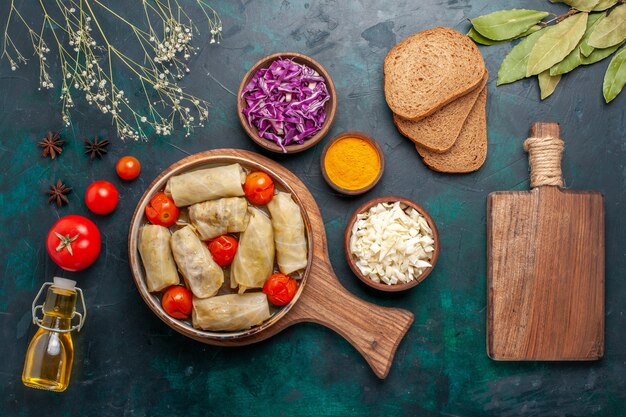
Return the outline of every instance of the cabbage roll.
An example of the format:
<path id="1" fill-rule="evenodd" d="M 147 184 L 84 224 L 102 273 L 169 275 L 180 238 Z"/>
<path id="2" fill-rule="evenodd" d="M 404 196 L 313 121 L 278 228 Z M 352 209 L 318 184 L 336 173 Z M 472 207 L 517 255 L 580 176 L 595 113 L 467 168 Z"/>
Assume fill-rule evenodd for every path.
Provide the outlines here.
<path id="1" fill-rule="evenodd" d="M 265 294 L 261 292 L 254 292 L 241 295 L 235 294 L 223 295 L 206 299 L 198 299 L 194 297 L 193 301 L 192 320 L 193 326 L 202 330 L 221 331 L 232 331 L 243 330 L 262 323 L 270 317 L 269 305 Z"/>
<path id="2" fill-rule="evenodd" d="M 224 274 L 222 269 L 213 259 L 206 245 L 199 239 L 190 226 L 186 226 L 172 234 L 171 241 L 171 246 L 174 257 L 179 270 L 184 277 L 186 285 L 197 298 L 205 298 L 210 297 L 216 294 L 224 281 Z"/>
<path id="3" fill-rule="evenodd" d="M 230 165 L 193 171 L 172 177 L 168 181 L 164 192 L 173 199 L 176 206 L 182 207 L 201 202 L 226 197 L 235 197 L 244 195 L 242 185 L 245 181 L 246 174 L 238 163 Z"/>
<path id="4" fill-rule="evenodd" d="M 246 228 L 249 219 L 246 199 L 242 197 L 230 197 L 196 204 L 189 206 L 189 218 L 191 222 L 195 227 L 202 240 L 207 240 L 228 233 L 243 232 Z"/>
<path id="5" fill-rule="evenodd" d="M 171 237 L 170 232 L 167 228 L 159 225 L 146 224 L 141 228 L 139 239 L 139 251 L 145 270 L 147 287 L 150 292 L 160 291 L 170 286 L 179 284 L 180 280 L 176 268 L 170 247 L 170 241 Z"/>
<path id="6" fill-rule="evenodd" d="M 250 220 L 246 229 L 240 236 L 239 244 L 231 268 L 231 287 L 233 283 L 238 285 L 240 294 L 250 288 L 261 288 L 273 271 L 275 249 L 273 233 L 271 221 L 268 216 L 257 208 L 251 207 L 249 209 Z"/>
<path id="7" fill-rule="evenodd" d="M 271 215 L 276 249 L 276 253 L 277 261 L 280 272 L 287 274 L 303 269 L 307 266 L 307 244 L 305 234 L 305 226 L 299 206 L 292 199 L 291 194 L 279 191 L 267 205 Z"/>

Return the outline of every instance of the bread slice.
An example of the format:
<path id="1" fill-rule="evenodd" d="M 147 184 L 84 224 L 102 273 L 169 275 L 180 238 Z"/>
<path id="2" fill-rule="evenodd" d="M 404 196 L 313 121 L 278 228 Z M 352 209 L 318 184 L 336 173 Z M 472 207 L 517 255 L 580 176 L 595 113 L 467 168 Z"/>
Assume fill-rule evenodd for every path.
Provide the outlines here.
<path id="1" fill-rule="evenodd" d="M 461 131 L 463 126 L 487 81 L 488 75 L 486 70 L 483 78 L 478 87 L 461 97 L 446 105 L 429 116 L 418 121 L 412 121 L 404 119 L 394 114 L 394 122 L 400 133 L 414 142 L 422 148 L 426 149 L 432 152 L 443 153 L 449 150 L 454 144 Z"/>
<path id="2" fill-rule="evenodd" d="M 487 141 L 486 110 L 487 88 L 483 87 L 476 102 L 469 115 L 458 138 L 450 150 L 445 153 L 434 153 L 416 145 L 417 150 L 426 165 L 431 169 L 439 172 L 450 173 L 466 173 L 478 170 L 483 164 L 486 158 L 488 142 Z"/>
<path id="3" fill-rule="evenodd" d="M 385 58 L 384 65 L 384 89 L 386 100 L 393 113 L 405 119 L 416 120 L 426 117 L 445 105 L 475 88 L 482 80 L 485 70 L 483 58 L 475 44 L 467 36 L 447 28 L 437 27 L 432 29 L 416 33 L 393 47 Z"/>

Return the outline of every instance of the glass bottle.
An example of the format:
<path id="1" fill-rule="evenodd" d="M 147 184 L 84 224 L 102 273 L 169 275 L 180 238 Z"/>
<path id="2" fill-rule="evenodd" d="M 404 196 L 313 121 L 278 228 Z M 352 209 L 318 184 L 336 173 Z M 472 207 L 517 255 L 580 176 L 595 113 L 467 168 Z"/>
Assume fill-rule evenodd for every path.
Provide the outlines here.
<path id="1" fill-rule="evenodd" d="M 32 304 L 33 323 L 39 326 L 28 347 L 22 377 L 22 382 L 29 387 L 59 392 L 65 391 L 69 384 L 74 352 L 71 332 L 82 328 L 86 315 L 86 310 L 82 290 L 75 286 L 76 282 L 64 278 L 54 277 L 53 282 L 44 283 Z M 79 313 L 75 310 L 78 295 L 80 295 L 83 313 Z M 43 305 L 37 305 L 38 300 L 47 287 L 46 297 Z M 79 320 L 77 324 L 72 325 L 72 320 L 77 315 Z M 42 311 L 43 319 L 37 317 L 38 310 Z"/>

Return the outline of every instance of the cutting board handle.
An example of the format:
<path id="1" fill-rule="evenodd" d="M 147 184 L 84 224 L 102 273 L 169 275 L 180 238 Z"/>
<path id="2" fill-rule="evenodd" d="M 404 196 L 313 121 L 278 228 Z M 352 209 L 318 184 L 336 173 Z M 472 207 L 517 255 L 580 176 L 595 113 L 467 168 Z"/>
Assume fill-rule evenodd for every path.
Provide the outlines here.
<path id="1" fill-rule="evenodd" d="M 560 137 L 560 128 L 558 123 L 548 122 L 536 122 L 531 125 L 530 136 L 524 143 L 524 149 L 529 153 L 529 157 L 531 188 L 535 188 L 543 186 L 554 186 L 563 187 L 563 181 L 561 167 L 561 160 L 564 148 L 564 143 Z"/>
<path id="2" fill-rule="evenodd" d="M 291 317 L 294 322 L 314 322 L 329 328 L 338 333 L 359 351 L 379 378 L 384 379 L 389 372 L 398 345 L 408 330 L 414 319 L 413 313 L 403 309 L 378 306 L 360 299 L 348 292 L 341 284 L 328 263 L 324 262 L 316 262 L 317 268 L 311 275 L 310 280 L 305 291 L 294 307 Z"/>

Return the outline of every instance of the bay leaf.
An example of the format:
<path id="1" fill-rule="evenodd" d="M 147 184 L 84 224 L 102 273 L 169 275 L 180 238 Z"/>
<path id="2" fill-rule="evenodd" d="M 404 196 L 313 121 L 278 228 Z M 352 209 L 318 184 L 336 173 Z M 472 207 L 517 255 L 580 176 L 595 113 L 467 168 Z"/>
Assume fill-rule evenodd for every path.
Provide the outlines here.
<path id="1" fill-rule="evenodd" d="M 611 102 L 622 90 L 626 82 L 626 47 L 624 47 L 613 57 L 606 71 L 603 84 L 603 93 L 606 103 Z"/>
<path id="2" fill-rule="evenodd" d="M 598 62 L 606 58 L 611 55 L 625 43 L 623 41 L 622 43 L 608 48 L 599 49 L 595 49 L 588 57 L 582 57 L 582 65 L 590 65 L 594 63 Z"/>
<path id="3" fill-rule="evenodd" d="M 483 36 L 489 39 L 497 41 L 511 39 L 525 32 L 546 17 L 550 13 L 541 11 L 522 9 L 513 9 L 509 10 L 502 10 L 478 17 L 470 20 L 475 30 Z"/>
<path id="4" fill-rule="evenodd" d="M 547 28 L 546 33 L 535 43 L 528 59 L 526 75 L 529 76 L 541 73 L 564 59 L 573 49 L 577 47 L 578 43 L 585 33 L 588 13 L 578 13 L 567 18 L 555 25 Z"/>
<path id="5" fill-rule="evenodd" d="M 598 24 L 589 38 L 588 44 L 595 48 L 606 48 L 618 44 L 626 39 L 626 4 L 622 4 L 614 9 Z"/>
<path id="6" fill-rule="evenodd" d="M 552 66 L 549 70 L 549 75 L 554 76 L 565 74 L 569 72 L 582 65 L 583 57 L 581 53 L 579 48 L 577 47 L 560 62 Z"/>
<path id="7" fill-rule="evenodd" d="M 526 77 L 528 59 L 533 48 L 536 42 L 545 34 L 547 29 L 544 28 L 524 38 L 515 46 L 512 49 L 502 62 L 499 69 L 496 85 L 511 83 Z"/>
<path id="8" fill-rule="evenodd" d="M 592 53 L 595 48 L 589 45 L 588 42 L 589 38 L 601 20 L 606 16 L 606 12 L 599 13 L 591 13 L 588 18 L 587 27 L 585 34 L 581 40 L 579 45 L 580 51 L 583 56 L 588 56 Z"/>
<path id="9" fill-rule="evenodd" d="M 515 38 L 499 41 L 492 40 L 485 37 L 475 30 L 472 26 L 466 35 L 477 43 L 488 46 L 502 43 L 514 40 L 522 37 L 527 36 L 542 29 L 542 27 L 538 25 L 533 26 L 525 32 L 515 37 Z"/>
<path id="10" fill-rule="evenodd" d="M 486 45 L 488 46 L 500 43 L 505 41 L 495 41 L 487 38 L 482 35 L 472 27 L 468 32 L 467 35 L 470 39 L 474 40 L 477 43 L 482 45 Z"/>
<path id="11" fill-rule="evenodd" d="M 593 11 L 603 11 L 615 5 L 620 0 L 600 0 L 597 5 L 594 6 Z"/>
<path id="12" fill-rule="evenodd" d="M 551 95 L 555 90 L 557 86 L 561 79 L 561 75 L 551 76 L 548 69 L 539 74 L 538 75 L 538 79 L 540 90 L 541 100 L 543 100 Z"/>
<path id="13" fill-rule="evenodd" d="M 596 7 L 600 0 L 551 0 L 552 3 L 564 3 L 578 10 L 583 11 L 591 11 L 595 7 Z"/>
<path id="14" fill-rule="evenodd" d="M 588 18 L 586 30 L 577 47 L 560 62 L 550 68 L 550 75 L 554 76 L 567 73 L 583 64 L 585 57 L 582 53 L 582 48 L 586 43 L 594 27 L 603 16 L 603 13 L 591 13 Z"/>
<path id="15" fill-rule="evenodd" d="M 512 39 L 510 40 L 512 40 L 527 36 L 536 32 L 544 28 L 542 27 L 544 26 L 536 25 L 534 26 L 533 26 L 523 33 Z"/>

